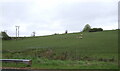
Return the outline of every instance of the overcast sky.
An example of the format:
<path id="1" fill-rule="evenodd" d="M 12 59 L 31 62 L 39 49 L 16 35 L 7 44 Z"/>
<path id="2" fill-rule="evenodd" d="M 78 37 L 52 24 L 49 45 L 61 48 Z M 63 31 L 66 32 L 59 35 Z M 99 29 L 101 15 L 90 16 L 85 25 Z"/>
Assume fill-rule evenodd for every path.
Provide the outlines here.
<path id="1" fill-rule="evenodd" d="M 36 35 L 39 36 L 46 35 L 50 35 L 56 33 L 64 33 L 66 29 L 67 30 L 71 33 L 74 32 L 78 32 L 82 31 L 82 30 L 86 24 L 88 24 L 93 28 L 102 28 L 105 30 L 117 29 L 118 27 L 118 1 L 120 0 L 0 0 L 0 30 L 2 31 L 7 30 L 8 35 L 11 36 L 15 36 L 16 29 L 15 26 L 20 26 L 20 36 L 31 36 L 32 32 L 36 32 Z"/>

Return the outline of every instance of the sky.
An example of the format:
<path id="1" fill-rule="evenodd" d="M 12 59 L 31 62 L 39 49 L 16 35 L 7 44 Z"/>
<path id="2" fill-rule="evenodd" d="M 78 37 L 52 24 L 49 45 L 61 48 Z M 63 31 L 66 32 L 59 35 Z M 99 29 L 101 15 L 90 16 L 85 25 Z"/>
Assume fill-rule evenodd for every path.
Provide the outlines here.
<path id="1" fill-rule="evenodd" d="M 118 1 L 120 0 L 0 0 L 0 31 L 6 31 L 9 36 L 16 36 L 16 27 L 14 26 L 20 26 L 19 31 L 20 36 L 31 36 L 33 31 L 34 32 L 35 32 L 37 37 L 38 36 L 51 35 L 51 34 L 58 33 L 60 34 L 65 33 L 65 30 L 68 30 L 68 33 L 78 32 L 82 31 L 85 25 L 88 24 L 93 28 L 103 28 L 104 30 L 108 30 L 117 29 L 118 27 Z"/>

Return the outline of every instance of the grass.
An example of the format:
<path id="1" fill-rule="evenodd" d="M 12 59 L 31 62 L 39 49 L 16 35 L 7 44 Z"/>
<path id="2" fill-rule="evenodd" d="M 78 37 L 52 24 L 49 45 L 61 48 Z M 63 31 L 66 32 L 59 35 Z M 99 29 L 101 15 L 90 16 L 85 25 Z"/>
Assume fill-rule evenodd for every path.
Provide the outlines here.
<path id="1" fill-rule="evenodd" d="M 117 69 L 117 67 L 118 69 L 117 64 L 115 64 L 111 62 L 106 62 L 98 61 L 100 62 L 96 61 L 82 61 L 74 60 L 76 61 L 68 60 L 53 60 L 42 58 L 40 58 L 36 60 L 33 60 L 33 63 L 31 67 L 33 68 L 31 69 Z M 16 64 L 18 63 L 3 63 L 3 67 L 12 67 L 21 68 L 26 67 L 28 66 L 22 63 Z"/>
<path id="2" fill-rule="evenodd" d="M 107 62 L 108 63 L 104 62 L 90 61 L 78 61 L 64 60 L 66 61 L 60 60 L 49 60 L 45 59 L 47 60 L 42 59 L 38 60 L 40 61 L 38 65 L 33 65 L 33 68 L 40 68 L 47 69 L 45 68 L 50 69 L 108 69 L 112 67 L 113 69 L 117 69 L 117 65 L 115 65 L 111 63 Z"/>
<path id="3" fill-rule="evenodd" d="M 96 32 L 86 32 L 82 33 L 83 35 L 83 39 L 79 39 L 78 37 L 79 37 L 81 33 L 74 33 L 64 34 L 45 36 L 35 37 L 31 38 L 27 38 L 16 40 L 6 40 L 8 41 L 3 40 L 2 47 L 3 45 L 2 51 L 3 49 L 3 58 L 12 58 L 19 59 L 17 58 L 24 59 L 32 59 L 33 61 L 32 68 L 36 68 L 55 69 L 66 69 L 64 68 L 73 69 L 111 69 L 117 68 L 118 56 L 118 31 L 114 30 L 115 31 L 111 30 L 110 31 Z M 86 63 L 87 60 L 89 62 L 88 66 Z M 41 61 L 45 62 L 47 63 L 42 63 Z M 83 64 L 80 63 L 84 62 L 83 63 Z M 86 67 L 85 64 L 87 65 Z M 72 65 L 74 66 L 71 66 Z"/>

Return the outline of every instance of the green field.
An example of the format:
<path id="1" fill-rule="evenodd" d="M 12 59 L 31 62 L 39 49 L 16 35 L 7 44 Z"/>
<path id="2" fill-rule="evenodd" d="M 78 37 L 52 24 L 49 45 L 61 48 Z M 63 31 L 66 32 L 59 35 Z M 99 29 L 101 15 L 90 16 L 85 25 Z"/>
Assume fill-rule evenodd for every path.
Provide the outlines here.
<path id="1" fill-rule="evenodd" d="M 75 33 L 62 34 L 45 36 L 41 36 L 25 38 L 21 38 L 17 40 L 3 40 L 2 43 L 2 51 L 3 59 L 32 59 L 32 64 L 31 68 L 36 69 L 117 69 L 118 63 L 118 31 L 116 30 L 108 30 L 110 31 L 96 32 L 81 32 Z M 16 65 L 11 63 L 12 64 L 9 64 L 3 63 L 3 67 L 9 67 L 13 66 L 21 67 L 25 65 L 20 64 Z M 77 37 L 79 37 L 81 33 L 83 34 L 82 36 L 83 38 L 81 39 Z"/>

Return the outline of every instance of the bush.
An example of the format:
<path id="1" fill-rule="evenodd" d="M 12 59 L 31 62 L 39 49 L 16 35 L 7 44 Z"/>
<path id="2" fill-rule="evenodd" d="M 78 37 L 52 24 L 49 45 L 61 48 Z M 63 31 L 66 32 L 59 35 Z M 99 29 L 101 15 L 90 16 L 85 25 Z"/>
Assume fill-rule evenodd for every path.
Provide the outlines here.
<path id="1" fill-rule="evenodd" d="M 94 29 L 90 29 L 89 32 L 94 32 L 103 31 L 103 29 L 101 28 L 92 28 Z"/>
<path id="2" fill-rule="evenodd" d="M 10 40 L 12 38 L 10 37 L 5 33 L 7 32 L 1 32 L 2 36 L 2 39 L 5 40 Z"/>

